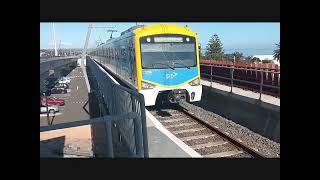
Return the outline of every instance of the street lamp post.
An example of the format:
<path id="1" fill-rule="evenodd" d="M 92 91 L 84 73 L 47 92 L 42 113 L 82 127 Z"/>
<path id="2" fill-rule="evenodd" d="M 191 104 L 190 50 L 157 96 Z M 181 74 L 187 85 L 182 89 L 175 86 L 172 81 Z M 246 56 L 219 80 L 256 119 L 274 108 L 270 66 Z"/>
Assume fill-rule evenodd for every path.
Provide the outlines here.
<path id="1" fill-rule="evenodd" d="M 45 93 L 43 93 L 44 97 L 45 97 L 46 105 L 47 119 L 48 125 L 50 125 L 49 114 L 48 104 L 47 101 L 47 97 Z"/>

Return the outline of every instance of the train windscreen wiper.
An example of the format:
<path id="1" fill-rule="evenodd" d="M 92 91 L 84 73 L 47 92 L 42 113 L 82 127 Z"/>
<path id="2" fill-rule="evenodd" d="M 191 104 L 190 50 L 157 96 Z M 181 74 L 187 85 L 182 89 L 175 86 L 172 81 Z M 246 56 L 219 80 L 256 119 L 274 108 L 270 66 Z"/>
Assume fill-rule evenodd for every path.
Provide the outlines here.
<path id="1" fill-rule="evenodd" d="M 174 64 L 178 64 L 182 65 L 187 68 L 190 69 L 190 67 L 185 65 L 186 64 L 178 63 L 174 62 Z"/>
<path id="2" fill-rule="evenodd" d="M 154 67 L 155 64 L 165 65 L 166 66 L 173 70 L 175 70 L 175 68 L 170 66 L 170 65 L 162 63 L 153 63 L 152 66 Z"/>

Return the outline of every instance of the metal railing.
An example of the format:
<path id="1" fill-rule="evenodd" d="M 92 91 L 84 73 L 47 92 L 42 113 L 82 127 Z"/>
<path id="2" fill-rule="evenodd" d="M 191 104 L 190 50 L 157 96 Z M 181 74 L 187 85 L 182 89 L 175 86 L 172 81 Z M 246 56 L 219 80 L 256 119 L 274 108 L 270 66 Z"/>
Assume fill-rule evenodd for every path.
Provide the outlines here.
<path id="1" fill-rule="evenodd" d="M 280 72 L 269 71 L 253 69 L 249 69 L 232 67 L 225 67 L 211 65 L 201 64 L 201 66 L 211 67 L 210 68 L 210 74 L 204 73 L 202 72 L 201 74 L 205 75 L 210 77 L 210 85 L 212 88 L 213 77 L 219 78 L 227 80 L 230 80 L 231 87 L 230 92 L 232 93 L 233 91 L 234 81 L 236 81 L 250 84 L 259 86 L 259 100 L 261 100 L 261 96 L 263 91 L 263 87 L 267 87 L 276 89 L 280 90 L 280 83 L 279 81 L 279 86 L 277 86 L 265 84 L 264 83 L 263 77 L 264 77 L 263 73 L 279 74 L 280 76 Z M 260 83 L 238 79 L 235 79 L 234 76 L 234 72 L 235 68 L 237 70 L 242 70 L 251 71 L 260 72 Z M 213 74 L 213 67 L 229 69 L 230 74 L 231 78 L 221 76 Z"/>
<path id="2" fill-rule="evenodd" d="M 95 62 L 88 57 L 87 60 L 87 65 L 95 78 L 98 84 L 99 94 L 101 94 L 101 101 L 103 101 L 104 105 L 101 105 L 102 112 L 107 111 L 109 115 L 114 115 L 112 116 L 120 115 L 126 113 L 135 113 L 138 118 L 134 121 L 130 120 L 122 121 L 117 121 L 116 126 L 119 132 L 121 137 L 128 146 L 132 154 L 138 153 L 139 154 L 143 152 L 144 157 L 148 157 L 148 145 L 147 141 L 146 120 L 144 98 L 144 96 L 134 89 L 130 89 L 122 86 L 118 83 L 101 67 Z"/>
<path id="3" fill-rule="evenodd" d="M 115 116 L 104 116 L 96 118 L 94 118 L 86 120 L 81 120 L 77 121 L 58 124 L 48 126 L 44 126 L 40 127 L 40 132 L 44 132 L 49 131 L 62 129 L 76 127 L 87 125 L 99 124 L 105 124 L 107 129 L 107 143 L 106 141 L 107 146 L 106 149 L 107 149 L 106 153 L 107 157 L 114 157 L 112 140 L 113 136 L 111 132 L 111 126 L 113 122 L 118 122 L 126 121 L 130 119 L 132 119 L 134 123 L 134 127 L 135 129 L 139 129 L 140 126 L 141 128 L 141 117 L 136 113 L 131 112 Z M 131 154 L 131 157 L 147 157 L 145 154 L 141 145 L 141 140 L 138 138 L 142 136 L 139 134 L 138 130 L 135 131 L 136 135 L 134 140 L 135 142 L 133 143 L 137 144 L 134 148 L 134 153 Z"/>

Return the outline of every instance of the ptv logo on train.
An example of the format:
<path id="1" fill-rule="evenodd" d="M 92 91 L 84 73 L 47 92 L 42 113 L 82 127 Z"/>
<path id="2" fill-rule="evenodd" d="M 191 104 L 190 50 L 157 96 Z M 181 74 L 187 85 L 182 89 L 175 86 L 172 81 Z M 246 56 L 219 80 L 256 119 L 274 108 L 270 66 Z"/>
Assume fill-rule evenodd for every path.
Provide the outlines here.
<path id="1" fill-rule="evenodd" d="M 171 79 L 178 75 L 178 73 L 174 72 L 170 73 L 169 73 L 165 75 L 166 79 Z"/>
<path id="2" fill-rule="evenodd" d="M 152 83 L 155 83 L 160 86 L 176 86 L 181 85 L 197 77 L 198 75 L 198 71 L 197 67 L 192 67 L 189 69 L 181 68 L 173 70 L 169 69 L 161 69 L 143 70 L 142 73 L 142 80 Z"/>

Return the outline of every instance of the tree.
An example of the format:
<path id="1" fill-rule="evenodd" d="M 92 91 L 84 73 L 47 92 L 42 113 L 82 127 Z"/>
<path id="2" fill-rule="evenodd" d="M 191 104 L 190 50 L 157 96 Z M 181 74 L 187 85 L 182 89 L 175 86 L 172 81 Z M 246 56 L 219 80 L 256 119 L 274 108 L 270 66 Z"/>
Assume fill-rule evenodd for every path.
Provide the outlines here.
<path id="1" fill-rule="evenodd" d="M 274 50 L 274 55 L 273 56 L 276 60 L 280 62 L 280 41 L 279 44 L 276 44 L 277 48 L 278 49 Z"/>
<path id="2" fill-rule="evenodd" d="M 248 61 L 252 61 L 250 60 L 254 57 L 252 56 L 247 56 L 246 59 Z"/>
<path id="3" fill-rule="evenodd" d="M 218 60 L 222 60 L 223 56 L 224 56 L 223 45 L 220 40 L 217 34 L 214 34 L 209 41 L 208 45 L 207 45 L 205 54 L 206 58 L 211 59 Z"/>
<path id="4" fill-rule="evenodd" d="M 239 61 L 241 57 L 242 58 L 243 57 L 243 53 L 241 53 L 237 51 L 231 54 L 235 57 L 235 61 Z"/>
<path id="5" fill-rule="evenodd" d="M 255 58 L 254 56 L 251 60 L 251 63 L 257 63 L 262 61 L 258 58 L 256 56 Z"/>

